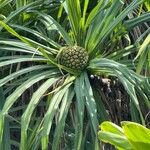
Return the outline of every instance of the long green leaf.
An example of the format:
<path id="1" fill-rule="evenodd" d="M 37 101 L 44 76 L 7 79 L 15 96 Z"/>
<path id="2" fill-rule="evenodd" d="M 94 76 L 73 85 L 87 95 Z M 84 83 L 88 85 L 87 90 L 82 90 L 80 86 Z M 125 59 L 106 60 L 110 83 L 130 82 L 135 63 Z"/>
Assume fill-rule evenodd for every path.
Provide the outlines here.
<path id="1" fill-rule="evenodd" d="M 60 103 L 61 103 L 62 99 L 64 95 L 67 91 L 71 85 L 73 83 L 70 83 L 67 85 L 61 90 L 55 94 L 52 98 L 50 102 L 50 104 L 44 118 L 44 120 L 42 132 L 42 137 L 41 141 L 42 145 L 42 150 L 46 150 L 48 149 L 49 133 L 50 133 L 53 119 L 58 108 Z"/>
<path id="2" fill-rule="evenodd" d="M 60 34 L 64 39 L 66 41 L 67 45 L 73 45 L 73 43 L 70 37 L 66 31 L 64 29 L 56 20 L 49 15 L 42 13 L 38 12 L 34 12 L 37 13 L 40 17 L 41 15 L 41 20 L 40 18 L 41 22 L 43 18 L 46 22 L 47 20 L 47 22 L 50 26 L 53 22 L 53 25 L 55 25 L 57 29 Z"/>
<path id="3" fill-rule="evenodd" d="M 40 71 L 41 70 L 50 68 L 50 66 L 46 65 L 48 66 L 44 65 L 46 66 L 40 65 L 36 65 L 38 66 L 27 67 L 29 68 L 22 69 L 9 75 L 5 77 L 0 80 L 0 86 L 2 86 L 8 82 L 16 78 L 21 75 L 26 74 L 26 73 L 38 70 Z"/>
<path id="4" fill-rule="evenodd" d="M 142 23 L 150 21 L 150 12 L 146 12 L 146 13 L 139 15 L 141 16 L 135 17 L 137 18 L 130 19 L 124 22 L 124 24 L 123 24 L 127 30 L 129 30 L 134 29 L 132 28 Z"/>
<path id="5" fill-rule="evenodd" d="M 85 102 L 84 93 L 82 92 L 84 89 L 85 85 L 84 81 L 84 77 L 82 73 L 76 80 L 75 83 L 76 101 L 77 99 L 76 104 L 76 120 L 77 124 L 75 130 L 75 142 L 74 149 L 78 150 L 82 149 L 83 132 L 83 122 L 84 118 Z"/>
<path id="6" fill-rule="evenodd" d="M 46 59 L 45 58 L 37 57 L 31 58 L 33 57 L 28 57 L 30 58 L 18 58 L 14 59 L 1 62 L 0 63 L 0 67 L 4 67 L 4 66 L 16 63 L 24 62 L 28 62 L 32 61 L 30 62 L 39 61 L 45 61 Z M 13 57 L 12 56 L 12 58 L 13 58 Z"/>
<path id="7" fill-rule="evenodd" d="M 11 107 L 21 95 L 24 91 L 37 82 L 45 78 L 49 77 L 49 75 L 53 73 L 53 74 L 57 74 L 59 72 L 54 73 L 56 72 L 53 72 L 53 70 L 49 71 L 46 71 L 42 73 L 36 75 L 32 77 L 28 80 L 26 81 L 13 92 L 7 99 L 5 103 L 1 112 L 0 113 L 0 147 L 2 144 L 3 131 L 4 125 L 4 120 L 5 116 L 8 112 Z"/>
<path id="8" fill-rule="evenodd" d="M 72 87 L 69 88 L 69 89 L 65 94 L 62 101 L 64 102 L 61 104 L 60 112 L 58 120 L 55 131 L 54 138 L 53 137 L 54 141 L 53 139 L 52 149 L 54 150 L 58 149 L 59 144 L 60 142 L 61 136 L 64 130 L 66 118 L 67 117 L 70 105 L 74 96 L 74 91 Z"/>
<path id="9" fill-rule="evenodd" d="M 33 112 L 35 108 L 38 104 L 43 95 L 47 90 L 49 88 L 59 79 L 57 78 L 52 77 L 52 78 L 49 79 L 42 84 L 34 94 L 33 92 L 33 95 L 30 101 L 30 102 L 27 107 L 24 113 L 23 114 L 21 121 L 21 140 L 20 149 L 22 150 L 26 150 L 27 148 L 27 138 L 28 140 L 27 132 L 30 120 Z"/>

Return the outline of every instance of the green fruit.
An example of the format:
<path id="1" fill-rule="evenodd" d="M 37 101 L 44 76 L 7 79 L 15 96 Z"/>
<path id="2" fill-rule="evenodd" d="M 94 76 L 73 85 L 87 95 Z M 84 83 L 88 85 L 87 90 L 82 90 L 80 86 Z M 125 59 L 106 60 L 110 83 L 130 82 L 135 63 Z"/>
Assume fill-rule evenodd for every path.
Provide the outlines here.
<path id="1" fill-rule="evenodd" d="M 87 66 L 88 60 L 89 57 L 87 52 L 84 48 L 77 46 L 69 47 L 71 46 L 66 46 L 61 48 L 59 53 L 57 57 L 58 63 L 62 65 L 71 69 L 74 69 L 79 71 L 84 69 Z"/>

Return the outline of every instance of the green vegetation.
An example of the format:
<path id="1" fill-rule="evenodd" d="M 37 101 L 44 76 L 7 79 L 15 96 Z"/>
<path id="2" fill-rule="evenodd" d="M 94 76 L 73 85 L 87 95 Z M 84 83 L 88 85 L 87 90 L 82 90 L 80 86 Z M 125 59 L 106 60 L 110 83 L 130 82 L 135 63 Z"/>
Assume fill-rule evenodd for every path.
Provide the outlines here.
<path id="1" fill-rule="evenodd" d="M 100 0 L 96 1 L 88 0 L 7 0 L 0 0 L 0 99 L 0 150 L 9 150 L 13 149 L 28 150 L 35 150 L 39 149 L 46 150 L 50 149 L 55 150 L 69 149 L 82 150 L 98 150 L 103 147 L 98 139 L 98 127 L 100 123 L 107 120 L 112 121 L 118 124 L 123 120 L 128 120 L 140 123 L 149 126 L 150 94 L 150 40 L 149 36 L 150 30 L 150 23 L 149 1 L 139 0 L 126 1 L 124 0 Z"/>
<path id="2" fill-rule="evenodd" d="M 108 142 L 112 144 L 119 150 L 137 150 L 141 149 L 145 150 L 149 150 L 150 146 L 150 130 L 143 126 L 137 123 L 126 121 L 121 122 L 121 124 L 122 128 L 110 122 L 106 122 L 108 121 L 104 122 L 100 125 L 101 131 L 99 131 L 99 139 L 100 139 L 105 142 Z"/>

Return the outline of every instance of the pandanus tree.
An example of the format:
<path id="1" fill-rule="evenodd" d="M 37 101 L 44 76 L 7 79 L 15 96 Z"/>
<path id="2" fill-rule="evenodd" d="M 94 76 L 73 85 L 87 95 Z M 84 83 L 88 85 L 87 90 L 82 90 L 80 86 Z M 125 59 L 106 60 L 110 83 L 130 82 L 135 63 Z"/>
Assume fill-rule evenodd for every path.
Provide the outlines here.
<path id="1" fill-rule="evenodd" d="M 129 103 L 131 118 L 134 121 L 145 124 L 144 115 L 140 105 L 141 101 L 145 109 L 150 109 L 150 88 L 149 79 L 134 72 L 136 64 L 132 59 L 140 45 L 127 45 L 120 48 L 117 43 L 119 42 L 118 37 L 123 37 L 135 26 L 150 19 L 148 13 L 142 14 L 138 17 L 128 20 L 127 15 L 144 2 L 141 0 L 131 2 L 128 6 L 124 7 L 123 1 L 119 0 L 101 0 L 92 8 L 88 9 L 91 1 L 87 0 L 81 2 L 80 0 L 66 0 L 61 3 L 59 14 L 63 14 L 63 20 L 56 21 L 51 15 L 47 14 L 43 11 L 39 11 L 32 9 L 27 11 L 34 15 L 34 23 L 31 28 L 12 22 L 0 21 L 1 28 L 1 32 L 7 31 L 13 37 L 0 39 L 0 51 L 7 51 L 9 55 L 0 58 L 0 67 L 7 70 L 9 65 L 11 68 L 11 73 L 0 80 L 0 85 L 4 91 L 3 104 L 1 104 L 0 121 L 0 149 L 9 149 L 10 145 L 14 145 L 22 150 L 33 149 L 31 150 L 44 149 L 42 150 L 51 149 L 99 149 L 100 145 L 97 137 L 98 125 L 105 120 L 110 120 L 109 109 L 105 103 L 111 105 L 108 100 L 104 98 L 102 94 L 98 88 L 97 83 L 91 81 L 91 76 L 113 78 L 117 79 L 124 88 L 129 98 Z M 15 133 L 12 140 L 9 133 Z M 9 139 L 9 144 L 5 145 L 6 139 Z M 20 137 L 20 140 L 15 140 L 15 136 Z"/>

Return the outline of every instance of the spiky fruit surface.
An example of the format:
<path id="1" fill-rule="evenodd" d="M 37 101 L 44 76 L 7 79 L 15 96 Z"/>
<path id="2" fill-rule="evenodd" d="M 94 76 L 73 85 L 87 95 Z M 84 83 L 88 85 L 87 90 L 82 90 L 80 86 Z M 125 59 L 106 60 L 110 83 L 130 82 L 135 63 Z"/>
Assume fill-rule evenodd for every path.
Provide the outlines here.
<path id="1" fill-rule="evenodd" d="M 62 47 L 59 54 L 58 60 L 60 64 L 71 69 L 79 70 L 79 71 L 84 69 L 87 65 L 88 61 L 88 54 L 86 50 L 84 48 L 77 46 L 69 47 L 71 46 L 65 46 L 67 47 Z"/>

